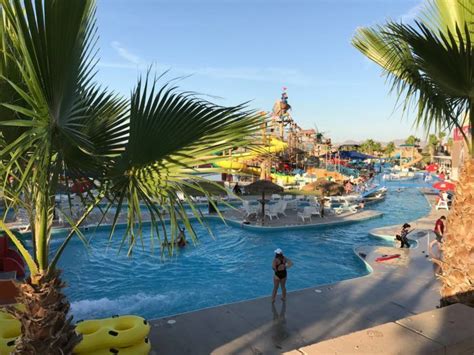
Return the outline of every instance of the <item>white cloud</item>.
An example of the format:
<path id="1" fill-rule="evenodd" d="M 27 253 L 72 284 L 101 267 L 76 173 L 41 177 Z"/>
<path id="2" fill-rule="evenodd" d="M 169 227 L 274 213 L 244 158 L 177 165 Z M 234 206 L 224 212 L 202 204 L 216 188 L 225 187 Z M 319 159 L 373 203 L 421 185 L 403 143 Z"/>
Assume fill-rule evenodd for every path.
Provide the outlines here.
<path id="1" fill-rule="evenodd" d="M 112 41 L 111 46 L 124 61 L 118 62 L 112 61 L 100 61 L 98 65 L 105 68 L 120 69 L 145 70 L 151 66 L 158 71 L 170 70 L 179 75 L 199 75 L 219 79 L 233 79 L 266 82 L 273 82 L 284 83 L 288 85 L 310 85 L 311 79 L 298 69 L 274 67 L 216 67 L 212 66 L 198 67 L 179 66 L 168 64 L 153 62 L 148 62 L 130 51 L 117 41 Z"/>
<path id="2" fill-rule="evenodd" d="M 120 57 L 124 59 L 129 63 L 137 65 L 143 64 L 143 60 L 138 56 L 132 53 L 124 47 L 123 47 L 121 43 L 117 41 L 113 41 L 111 44 L 112 48 L 117 52 Z"/>
<path id="3" fill-rule="evenodd" d="M 406 13 L 400 16 L 400 20 L 404 23 L 412 22 L 413 21 L 418 18 L 421 12 L 425 7 L 425 3 L 426 2 L 422 1 L 408 10 Z"/>

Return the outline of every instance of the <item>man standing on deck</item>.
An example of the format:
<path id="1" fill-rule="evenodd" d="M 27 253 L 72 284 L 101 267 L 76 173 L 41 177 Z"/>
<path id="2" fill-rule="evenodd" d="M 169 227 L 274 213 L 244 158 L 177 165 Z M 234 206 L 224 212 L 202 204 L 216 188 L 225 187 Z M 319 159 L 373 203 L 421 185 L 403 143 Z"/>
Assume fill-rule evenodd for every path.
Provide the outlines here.
<path id="1" fill-rule="evenodd" d="M 446 217 L 444 215 L 440 217 L 435 223 L 434 233 L 436 234 L 436 240 L 441 243 L 444 235 L 444 222 L 446 219 Z"/>

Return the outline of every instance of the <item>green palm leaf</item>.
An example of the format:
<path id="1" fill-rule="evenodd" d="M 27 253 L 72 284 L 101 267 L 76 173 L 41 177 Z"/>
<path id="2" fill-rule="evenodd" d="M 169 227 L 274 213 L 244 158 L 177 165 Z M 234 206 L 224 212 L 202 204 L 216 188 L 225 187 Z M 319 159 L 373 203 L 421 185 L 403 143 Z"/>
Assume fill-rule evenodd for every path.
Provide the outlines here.
<path id="1" fill-rule="evenodd" d="M 96 40 L 95 5 L 93 0 L 79 1 L 1 0 L 3 25 L 1 34 L 3 55 L 0 61 L 0 85 L 6 89 L 0 93 L 2 116 L 0 123 L 1 133 L 0 156 L 2 163 L 1 177 L 9 208 L 27 208 L 33 226 L 34 258 L 40 271 L 48 268 L 48 260 L 54 197 L 60 179 L 73 180 L 86 177 L 95 182 L 100 196 L 110 202 L 105 211 L 112 205 L 116 207 L 111 235 L 125 212 L 128 228 L 123 240 L 129 252 L 142 237 L 143 224 L 142 207 L 146 207 L 153 226 L 152 231 L 158 238 L 173 239 L 177 232 L 176 223 L 184 223 L 192 238 L 196 237 L 185 207 L 189 204 L 192 215 L 205 225 L 200 210 L 193 206 L 188 186 L 200 192 L 199 180 L 193 173 L 193 167 L 215 160 L 215 153 L 240 146 L 252 147 L 252 137 L 261 123 L 261 117 L 247 110 L 245 106 L 223 107 L 208 102 L 191 93 L 182 93 L 169 83 L 159 87 L 156 79 L 140 79 L 129 100 L 102 89 L 94 80 L 95 69 L 94 46 Z M 79 232 L 78 227 L 101 200 L 90 195 L 82 199 L 85 208 L 83 216 L 75 221 L 68 214 L 64 218 L 71 223 L 72 231 L 49 265 L 51 271 L 70 239 Z M 165 218 L 171 220 L 171 229 L 166 228 Z M 7 183 L 12 175 L 16 183 Z"/>
<path id="2" fill-rule="evenodd" d="M 376 63 L 381 66 L 391 85 L 392 90 L 397 96 L 405 112 L 416 107 L 415 125 L 425 127 L 428 132 L 433 128 L 438 131 L 463 126 L 465 112 L 469 111 L 474 91 L 473 71 L 474 65 L 471 39 L 472 27 L 472 1 L 458 1 L 442 1 L 430 2 L 421 22 L 416 22 L 415 26 L 389 22 L 383 26 L 359 29 L 353 39 L 354 46 Z M 442 10 L 448 2 L 454 7 L 449 11 Z"/>

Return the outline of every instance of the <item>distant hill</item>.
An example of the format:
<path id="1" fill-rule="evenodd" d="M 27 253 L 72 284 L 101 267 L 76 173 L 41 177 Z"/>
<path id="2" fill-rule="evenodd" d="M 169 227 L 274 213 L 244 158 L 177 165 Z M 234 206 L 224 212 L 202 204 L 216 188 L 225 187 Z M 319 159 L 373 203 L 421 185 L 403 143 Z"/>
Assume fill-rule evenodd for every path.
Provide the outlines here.
<path id="1" fill-rule="evenodd" d="M 344 140 L 346 141 L 334 143 L 335 146 L 346 145 L 358 145 L 362 144 L 365 140 L 356 141 L 354 140 Z M 394 142 L 396 146 L 398 146 L 405 143 L 405 139 L 396 139 L 392 141 Z M 422 147 L 426 146 L 427 143 L 426 142 L 422 140 L 420 143 L 421 148 Z M 390 141 L 385 141 L 387 142 L 381 141 L 380 142 L 383 146 L 387 145 Z"/>

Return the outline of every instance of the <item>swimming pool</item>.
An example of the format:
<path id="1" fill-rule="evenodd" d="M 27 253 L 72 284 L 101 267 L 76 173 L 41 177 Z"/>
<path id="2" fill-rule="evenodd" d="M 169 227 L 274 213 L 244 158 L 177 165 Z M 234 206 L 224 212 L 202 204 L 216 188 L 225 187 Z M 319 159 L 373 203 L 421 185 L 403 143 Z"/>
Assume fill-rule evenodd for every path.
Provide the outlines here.
<path id="1" fill-rule="evenodd" d="M 289 270 L 288 289 L 295 290 L 361 276 L 368 273 L 365 264 L 352 252 L 355 245 L 385 245 L 390 243 L 369 236 L 368 231 L 373 228 L 393 224 L 398 224 L 421 217 L 428 212 L 429 207 L 423 195 L 416 189 L 404 183 L 405 190 L 396 192 L 400 184 L 388 182 L 389 192 L 385 201 L 369 207 L 384 212 L 384 217 L 356 224 L 320 229 L 293 230 L 262 233 L 225 225 L 218 221 L 209 221 L 217 239 L 212 239 L 202 227 L 196 227 L 201 236 L 197 247 L 189 246 L 171 259 L 161 261 L 159 250 L 152 255 L 147 245 L 144 250 L 137 246 L 131 259 L 123 253 L 117 255 L 121 230 L 116 231 L 116 242 L 107 248 L 107 231 L 96 231 L 88 252 L 78 240 L 72 242 L 63 256 L 60 266 L 64 271 L 63 276 L 69 286 L 65 291 L 70 299 L 75 319 L 105 317 L 117 314 L 135 313 L 148 318 L 154 318 L 269 295 L 272 288 L 272 274 L 271 265 L 274 248 L 282 248 L 286 255 L 294 261 L 294 267 Z M 418 186 L 427 186 L 417 181 Z"/>

